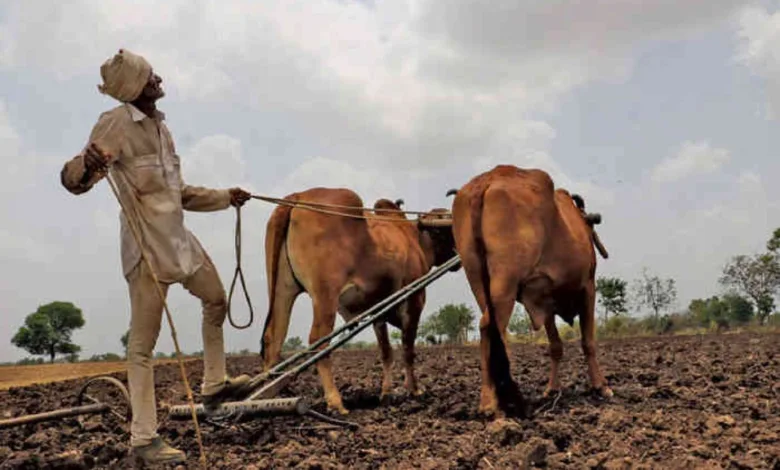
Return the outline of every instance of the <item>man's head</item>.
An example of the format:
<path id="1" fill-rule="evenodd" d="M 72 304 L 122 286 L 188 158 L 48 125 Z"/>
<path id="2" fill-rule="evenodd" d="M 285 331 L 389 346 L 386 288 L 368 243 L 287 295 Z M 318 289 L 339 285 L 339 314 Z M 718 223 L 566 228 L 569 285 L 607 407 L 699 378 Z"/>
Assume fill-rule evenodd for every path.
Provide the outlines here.
<path id="1" fill-rule="evenodd" d="M 159 76 L 153 73 L 152 67 L 144 58 L 125 49 L 120 49 L 118 53 L 103 63 L 100 69 L 104 84 L 98 86 L 100 91 L 122 102 L 132 102 L 138 100 L 154 102 L 164 96 L 164 92 L 160 86 L 161 80 Z"/>

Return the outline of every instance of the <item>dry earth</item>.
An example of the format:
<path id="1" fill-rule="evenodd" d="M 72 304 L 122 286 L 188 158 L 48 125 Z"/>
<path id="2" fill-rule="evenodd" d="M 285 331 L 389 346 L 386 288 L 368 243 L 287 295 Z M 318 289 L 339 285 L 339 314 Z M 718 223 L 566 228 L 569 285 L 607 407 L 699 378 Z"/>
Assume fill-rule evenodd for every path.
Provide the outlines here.
<path id="1" fill-rule="evenodd" d="M 540 399 L 550 365 L 543 345 L 513 345 L 513 373 L 536 408 L 535 418 L 495 424 L 478 417 L 479 369 L 478 348 L 431 347 L 418 349 L 418 374 L 427 391 L 420 398 L 403 395 L 401 367 L 396 366 L 397 394 L 386 403 L 379 403 L 380 365 L 375 351 L 344 351 L 334 354 L 334 370 L 346 404 L 352 411 L 348 418 L 361 425 L 357 430 L 312 429 L 322 425 L 309 419 L 277 418 L 230 429 L 202 428 L 211 469 L 244 468 L 354 468 L 358 469 L 409 468 L 691 468 L 780 469 L 780 334 L 741 335 L 633 339 L 601 343 L 600 358 L 616 396 L 607 402 L 590 393 L 578 343 L 567 343 L 561 372 L 565 390 L 557 399 Z M 126 458 L 128 437 L 122 426 L 111 418 L 91 417 L 81 421 L 75 418 L 0 431 L 0 468 L 131 468 L 132 461 Z M 73 405 L 76 391 L 83 379 L 0 391 L 1 413 L 8 417 Z M 187 468 L 197 468 L 198 451 L 191 423 L 167 421 L 161 408 L 161 434 L 188 453 Z M 162 405 L 186 402 L 175 364 L 157 368 L 157 394 Z M 284 395 L 303 394 L 320 400 L 321 392 L 315 371 L 301 375 Z M 257 357 L 229 358 L 231 373 L 260 371 Z M 199 384 L 202 365 L 198 360 L 188 364 L 191 383 Z"/>

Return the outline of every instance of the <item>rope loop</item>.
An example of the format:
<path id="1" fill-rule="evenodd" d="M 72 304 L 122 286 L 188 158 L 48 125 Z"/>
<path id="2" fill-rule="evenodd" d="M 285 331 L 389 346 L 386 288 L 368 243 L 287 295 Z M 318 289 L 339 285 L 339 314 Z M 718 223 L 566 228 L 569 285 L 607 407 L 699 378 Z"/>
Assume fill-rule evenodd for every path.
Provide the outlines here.
<path id="1" fill-rule="evenodd" d="M 227 310 L 227 316 L 230 323 L 233 327 L 240 330 L 245 329 L 252 325 L 254 317 L 254 313 L 253 308 L 244 277 L 241 264 L 241 213 L 240 206 L 236 206 L 235 248 L 236 260 L 236 266 L 230 288 L 229 292 Z M 237 280 L 240 280 L 245 299 L 249 310 L 249 318 L 246 324 L 242 325 L 238 325 L 234 322 L 231 308 L 232 304 L 232 299 Z"/>

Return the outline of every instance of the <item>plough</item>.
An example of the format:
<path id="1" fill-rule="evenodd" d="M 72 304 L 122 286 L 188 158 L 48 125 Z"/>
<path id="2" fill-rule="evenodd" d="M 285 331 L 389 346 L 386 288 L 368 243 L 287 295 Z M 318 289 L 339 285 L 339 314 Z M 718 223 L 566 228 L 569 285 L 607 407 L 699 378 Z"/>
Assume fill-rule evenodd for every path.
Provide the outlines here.
<path id="1" fill-rule="evenodd" d="M 326 416 L 311 409 L 309 399 L 302 397 L 278 398 L 278 394 L 301 373 L 346 343 L 369 326 L 387 316 L 392 309 L 445 274 L 460 263 L 460 258 L 456 255 L 445 263 L 405 286 L 317 341 L 301 352 L 296 353 L 280 362 L 271 369 L 252 378 L 248 386 L 245 398 L 238 401 L 226 402 L 212 409 L 206 407 L 202 404 L 197 404 L 195 410 L 198 418 L 219 426 L 231 422 L 236 423 L 260 417 L 291 415 L 308 416 L 332 424 L 354 427 L 355 424 Z M 0 429 L 8 427 L 85 414 L 94 414 L 110 412 L 121 417 L 112 407 L 93 398 L 85 393 L 88 386 L 97 381 L 108 381 L 120 390 L 129 404 L 129 394 L 122 383 L 111 377 L 96 377 L 85 384 L 79 394 L 79 404 L 88 399 L 92 404 L 0 421 Z M 168 417 L 173 420 L 189 420 L 192 416 L 190 405 L 174 405 L 168 411 Z M 329 342 L 328 346 L 318 349 L 324 344 Z"/>
<path id="2" fill-rule="evenodd" d="M 4 420 L 0 420 L 0 429 L 30 424 L 76 416 L 110 413 L 122 420 L 127 420 L 130 416 L 130 399 L 128 391 L 121 381 L 109 376 L 99 376 L 90 379 L 82 386 L 77 396 L 77 400 L 78 406 L 12 418 Z M 96 399 L 87 393 L 91 385 L 99 382 L 104 382 L 114 387 L 119 392 L 120 397 L 124 399 L 126 406 L 126 413 L 121 413 L 108 403 L 102 402 Z M 90 404 L 83 404 L 88 401 Z"/>

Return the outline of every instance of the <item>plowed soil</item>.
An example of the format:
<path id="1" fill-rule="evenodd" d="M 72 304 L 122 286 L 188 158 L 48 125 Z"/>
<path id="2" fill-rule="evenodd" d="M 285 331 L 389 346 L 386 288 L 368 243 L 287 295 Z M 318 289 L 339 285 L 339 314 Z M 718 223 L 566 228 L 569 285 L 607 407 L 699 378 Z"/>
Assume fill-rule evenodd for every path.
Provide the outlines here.
<path id="1" fill-rule="evenodd" d="M 549 367 L 545 346 L 513 345 L 513 374 L 536 409 L 534 418 L 493 423 L 477 415 L 479 392 L 479 357 L 477 347 L 431 347 L 418 349 L 417 371 L 426 391 L 420 398 L 403 394 L 401 364 L 396 365 L 397 392 L 385 404 L 378 401 L 381 369 L 376 351 L 345 351 L 334 354 L 334 371 L 352 421 L 360 425 L 359 429 L 329 429 L 309 418 L 281 417 L 222 430 L 206 424 L 202 425 L 210 469 L 235 468 L 357 468 L 608 468 L 780 468 L 780 335 L 741 335 L 655 338 L 602 342 L 598 356 L 616 396 L 606 402 L 590 392 L 579 344 L 567 343 L 561 373 L 564 389 L 560 396 L 541 399 Z M 84 419 L 74 418 L 0 431 L 0 468 L 132 468 L 133 460 L 127 457 L 128 435 L 117 419 L 92 417 Z M 0 391 L 0 410 L 4 418 L 74 405 L 75 394 L 83 379 Z M 165 405 L 186 402 L 175 364 L 156 367 L 157 396 L 161 406 L 161 435 L 188 454 L 187 468 L 198 468 L 198 450 L 191 422 L 166 421 Z M 315 399 L 315 408 L 324 412 L 318 378 L 313 369 L 299 377 L 284 395 L 302 394 Z M 230 373 L 257 373 L 260 369 L 257 357 L 229 358 Z M 201 362 L 188 363 L 191 384 L 200 384 Z M 123 372 L 114 375 L 124 381 Z"/>

